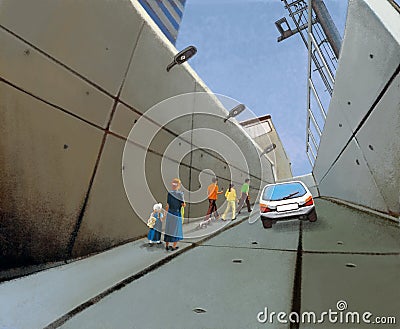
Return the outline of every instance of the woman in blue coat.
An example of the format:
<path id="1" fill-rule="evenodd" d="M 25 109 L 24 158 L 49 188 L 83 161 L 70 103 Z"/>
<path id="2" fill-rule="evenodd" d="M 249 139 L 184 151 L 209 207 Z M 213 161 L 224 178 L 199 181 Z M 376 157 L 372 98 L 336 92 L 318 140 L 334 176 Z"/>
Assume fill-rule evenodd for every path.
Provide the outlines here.
<path id="1" fill-rule="evenodd" d="M 174 178 L 172 182 L 172 190 L 168 192 L 167 203 L 165 208 L 167 212 L 164 239 L 166 243 L 166 250 L 174 250 L 178 249 L 177 242 L 183 239 L 181 208 L 186 206 L 184 198 L 183 192 L 179 191 L 181 186 L 181 182 L 178 178 Z M 168 246 L 171 241 L 173 243 L 173 247 Z"/>

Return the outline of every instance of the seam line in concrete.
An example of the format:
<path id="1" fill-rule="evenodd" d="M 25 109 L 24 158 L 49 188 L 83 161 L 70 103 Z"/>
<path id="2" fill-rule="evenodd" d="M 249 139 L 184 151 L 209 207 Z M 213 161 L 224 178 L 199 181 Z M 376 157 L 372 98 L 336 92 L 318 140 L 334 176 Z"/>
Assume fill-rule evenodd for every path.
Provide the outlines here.
<path id="1" fill-rule="evenodd" d="M 385 256 L 400 255 L 400 251 L 398 252 L 372 252 L 364 251 L 366 252 L 360 251 L 332 251 L 326 250 L 328 251 L 310 250 L 302 250 L 301 252 L 304 256 L 304 254 L 339 255 L 357 255 L 380 256 Z M 195 242 L 192 244 L 198 244 L 199 247 L 223 248 L 232 249 L 258 250 L 272 251 L 285 252 L 294 253 L 299 251 L 296 249 L 285 249 L 277 248 L 257 247 L 235 246 L 223 245 L 201 244 Z"/>
<path id="2" fill-rule="evenodd" d="M 81 121 L 93 127 L 101 130 L 104 131 L 104 128 L 77 115 L 65 109 L 58 105 L 52 103 L 28 91 L 18 86 L 2 77 L 0 77 L 0 81 L 14 88 L 15 89 L 32 97 L 39 101 L 40 101 L 52 107 Z"/>
<path id="3" fill-rule="evenodd" d="M 381 197 L 383 201 L 386 208 L 386 209 L 388 213 L 389 209 L 386 198 L 384 196 L 382 193 L 381 188 L 379 187 L 377 182 L 370 165 L 368 162 L 367 158 L 357 138 L 357 136 L 354 136 L 354 141 L 357 146 L 360 150 L 363 160 L 364 158 L 365 163 L 370 175 L 372 180 L 375 187 L 379 192 L 379 194 Z"/>
<path id="4" fill-rule="evenodd" d="M 400 255 L 400 252 L 367 252 L 347 251 L 323 251 L 303 250 L 302 254 L 310 254 L 331 255 L 356 255 L 377 256 L 393 256 Z"/>
<path id="5" fill-rule="evenodd" d="M 191 207 L 192 179 L 192 175 L 193 155 L 193 137 L 194 119 L 194 115 L 195 103 L 196 97 L 194 97 L 193 102 L 193 107 L 191 115 L 191 124 L 190 141 L 191 153 L 190 151 L 189 170 L 189 196 L 188 213 L 190 213 Z M 196 91 L 197 83 L 196 79 L 194 82 L 194 92 Z M 189 218 L 188 221 L 190 221 Z"/>
<path id="6" fill-rule="evenodd" d="M 300 221 L 299 228 L 299 233 L 297 253 L 295 269 L 294 278 L 293 288 L 292 301 L 291 312 L 298 314 L 300 314 L 301 308 L 301 300 L 302 278 L 302 257 L 303 253 L 302 246 L 302 221 Z M 290 329 L 299 329 L 300 324 L 292 322 L 290 324 Z"/>
<path id="7" fill-rule="evenodd" d="M 347 207 L 363 212 L 383 218 L 387 219 L 397 224 L 400 224 L 400 218 L 398 219 L 385 213 L 377 211 L 361 205 L 354 204 L 348 201 L 346 201 L 339 199 L 330 197 L 322 196 L 321 199 L 346 207 Z"/>
<path id="8" fill-rule="evenodd" d="M 72 254 L 75 243 L 83 218 L 89 198 L 90 193 L 97 171 L 100 161 L 102 153 L 103 152 L 107 137 L 107 133 L 104 133 L 99 151 L 94 167 L 86 194 L 77 220 L 75 224 L 74 229 L 71 234 L 71 236 L 67 247 L 65 261 L 73 256 Z"/>
<path id="9" fill-rule="evenodd" d="M 41 54 L 52 61 L 61 66 L 71 73 L 72 73 L 77 76 L 83 80 L 103 93 L 112 98 L 115 99 L 115 97 L 109 92 L 89 79 L 73 69 L 54 57 L 49 54 L 45 52 L 41 49 L 9 29 L 6 27 L 0 24 L 0 28 L 4 30 L 15 37 L 16 38 L 29 46 L 40 53 Z"/>
<path id="10" fill-rule="evenodd" d="M 120 86 L 111 111 L 110 116 L 105 129 L 101 145 L 92 175 L 90 180 L 88 189 L 78 219 L 76 223 L 70 239 L 66 255 L 68 259 L 72 256 L 73 250 L 83 219 L 94 181 L 99 166 L 106 142 L 109 129 L 117 107 L 119 98 L 127 75 L 138 43 L 139 37 L 138 37 L 132 49 L 128 64 L 124 74 L 122 82 Z M 140 29 L 139 36 L 141 33 L 144 25 L 144 21 Z"/>
<path id="11" fill-rule="evenodd" d="M 258 247 L 254 247 L 238 246 L 220 245 L 204 244 L 195 242 L 192 244 L 195 244 L 199 246 L 200 247 L 222 248 L 232 249 L 236 249 L 255 250 L 264 250 L 269 251 L 288 252 L 293 252 L 291 253 L 297 252 L 297 249 L 286 249 L 274 248 Z"/>

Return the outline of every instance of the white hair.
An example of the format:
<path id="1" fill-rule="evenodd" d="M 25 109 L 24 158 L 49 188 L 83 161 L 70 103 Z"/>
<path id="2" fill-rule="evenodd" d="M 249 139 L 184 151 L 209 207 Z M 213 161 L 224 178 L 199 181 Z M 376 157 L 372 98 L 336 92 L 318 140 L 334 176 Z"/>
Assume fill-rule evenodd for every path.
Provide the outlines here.
<path id="1" fill-rule="evenodd" d="M 157 211 L 162 209 L 162 204 L 160 203 L 158 203 L 154 205 L 153 208 L 154 211 Z"/>

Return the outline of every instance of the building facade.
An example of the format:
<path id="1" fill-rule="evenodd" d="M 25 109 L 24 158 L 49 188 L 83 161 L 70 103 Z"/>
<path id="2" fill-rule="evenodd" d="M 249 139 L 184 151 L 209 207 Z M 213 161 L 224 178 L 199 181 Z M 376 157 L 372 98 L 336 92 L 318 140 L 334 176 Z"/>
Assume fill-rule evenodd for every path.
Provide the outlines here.
<path id="1" fill-rule="evenodd" d="M 179 28 L 182 18 L 185 4 L 186 0 L 138 0 L 141 5 L 158 26 L 165 35 L 171 42 L 173 44 L 175 44 L 177 37 Z"/>

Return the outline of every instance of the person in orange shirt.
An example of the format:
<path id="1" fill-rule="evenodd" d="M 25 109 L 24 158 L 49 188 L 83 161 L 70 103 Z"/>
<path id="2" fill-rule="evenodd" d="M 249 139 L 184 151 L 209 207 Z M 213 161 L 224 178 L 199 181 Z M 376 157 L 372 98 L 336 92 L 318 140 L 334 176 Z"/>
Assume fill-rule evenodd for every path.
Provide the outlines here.
<path id="1" fill-rule="evenodd" d="M 217 202 L 218 195 L 223 193 L 223 189 L 222 188 L 220 192 L 218 189 L 218 178 L 214 177 L 213 179 L 212 177 L 212 182 L 208 187 L 208 195 L 209 207 L 206 216 L 206 221 L 209 221 L 210 217 L 210 216 L 213 212 L 215 219 L 219 219 L 219 213 L 218 215 L 216 200 Z"/>

